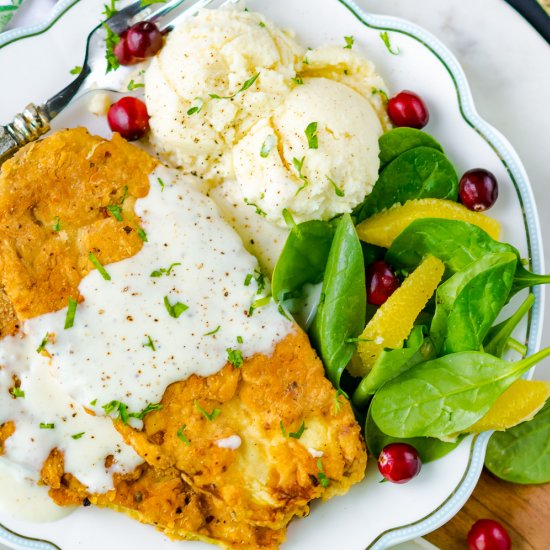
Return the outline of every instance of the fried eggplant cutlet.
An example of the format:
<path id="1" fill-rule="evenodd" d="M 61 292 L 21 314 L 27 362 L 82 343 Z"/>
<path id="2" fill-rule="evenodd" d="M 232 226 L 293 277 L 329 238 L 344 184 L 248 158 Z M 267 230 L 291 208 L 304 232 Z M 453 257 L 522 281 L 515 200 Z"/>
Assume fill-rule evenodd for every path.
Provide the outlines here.
<path id="1" fill-rule="evenodd" d="M 195 375 L 167 386 L 160 405 L 144 416 L 141 429 L 115 419 L 115 427 L 143 461 L 133 472 L 113 474 L 113 489 L 99 495 L 66 471 L 63 451 L 53 447 L 41 470 L 41 481 L 50 487 L 50 495 L 59 505 L 90 504 L 111 508 L 153 525 L 173 538 L 209 541 L 236 548 L 275 548 L 283 541 L 287 524 L 295 516 L 307 516 L 310 500 L 342 494 L 363 478 L 366 459 L 365 447 L 348 401 L 336 392 L 324 375 L 323 367 L 301 329 L 295 324 L 292 331 L 277 343 L 271 356 L 257 354 L 227 363 L 218 373 L 204 377 Z M 84 129 L 65 130 L 25 148 L 3 166 L 0 184 L 0 336 L 15 334 L 25 320 L 66 307 L 68 297 L 76 293 L 80 282 L 90 269 L 90 251 L 104 265 L 131 257 L 144 245 L 139 235 L 139 219 L 134 212 L 135 201 L 149 193 L 149 175 L 157 164 L 150 156 L 115 135 L 112 141 L 90 136 Z M 17 428 L 16 418 L 0 426 L 0 455 Z M 106 469 L 115 457 L 105 456 Z"/>

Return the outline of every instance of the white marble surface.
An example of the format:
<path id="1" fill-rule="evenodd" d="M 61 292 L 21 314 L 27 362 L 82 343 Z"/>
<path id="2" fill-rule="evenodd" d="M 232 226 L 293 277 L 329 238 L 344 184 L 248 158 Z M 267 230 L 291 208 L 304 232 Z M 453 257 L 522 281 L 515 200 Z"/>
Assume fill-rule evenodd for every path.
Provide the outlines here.
<path id="1" fill-rule="evenodd" d="M 437 36 L 456 56 L 462 65 L 470 83 L 477 108 L 481 116 L 503 133 L 516 149 L 524 164 L 531 181 L 537 202 L 545 248 L 546 272 L 550 272 L 550 109 L 548 105 L 550 94 L 550 47 L 538 33 L 512 8 L 502 0 L 355 0 L 358 5 L 370 12 L 401 17 L 419 24 Z M 543 345 L 550 345 L 550 293 L 547 288 Z M 550 379 L 550 360 L 546 359 L 536 370 L 535 378 Z"/>

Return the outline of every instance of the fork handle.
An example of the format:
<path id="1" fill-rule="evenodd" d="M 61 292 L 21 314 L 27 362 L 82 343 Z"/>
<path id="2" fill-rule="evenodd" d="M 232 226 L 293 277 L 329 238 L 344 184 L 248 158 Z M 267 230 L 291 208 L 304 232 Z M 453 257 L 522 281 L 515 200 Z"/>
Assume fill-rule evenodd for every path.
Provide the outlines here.
<path id="1" fill-rule="evenodd" d="M 22 113 L 18 114 L 14 117 L 13 121 L 5 126 L 0 126 L 0 165 L 23 146 L 36 140 L 50 130 L 50 119 L 44 106 L 37 106 L 31 103 L 25 109 Z"/>

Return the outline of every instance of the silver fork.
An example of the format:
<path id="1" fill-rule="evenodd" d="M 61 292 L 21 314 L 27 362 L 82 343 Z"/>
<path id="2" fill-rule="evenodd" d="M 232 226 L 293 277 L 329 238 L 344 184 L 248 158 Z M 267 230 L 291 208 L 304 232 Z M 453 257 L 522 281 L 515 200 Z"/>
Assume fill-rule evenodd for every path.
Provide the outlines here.
<path id="1" fill-rule="evenodd" d="M 0 126 L 0 165 L 23 146 L 36 140 L 50 130 L 50 121 L 56 116 L 73 100 L 92 89 L 109 89 L 115 91 L 123 91 L 117 89 L 116 80 L 120 81 L 120 74 L 115 78 L 112 72 L 105 73 L 105 52 L 106 24 L 113 33 L 119 34 L 137 21 L 154 20 L 162 32 L 168 32 L 181 21 L 196 14 L 200 8 L 218 8 L 231 4 L 236 4 L 241 0 L 200 0 L 185 6 L 186 0 L 169 0 L 165 2 L 161 0 L 155 4 L 143 6 L 141 0 L 137 0 L 94 28 L 88 36 L 85 55 L 81 72 L 75 80 L 41 105 L 29 104 L 22 113 L 17 114 L 11 122 L 4 126 Z M 116 72 L 125 70 L 130 72 L 130 68 L 120 67 Z"/>

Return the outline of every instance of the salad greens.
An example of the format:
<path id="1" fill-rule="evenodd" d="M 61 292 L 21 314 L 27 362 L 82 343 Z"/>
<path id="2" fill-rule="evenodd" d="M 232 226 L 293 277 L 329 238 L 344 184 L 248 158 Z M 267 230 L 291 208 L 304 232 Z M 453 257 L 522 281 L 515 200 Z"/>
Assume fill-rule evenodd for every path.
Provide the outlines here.
<path id="1" fill-rule="evenodd" d="M 436 198 L 456 200 L 458 193 L 458 177 L 453 166 L 443 153 L 431 147 L 419 146 L 404 152 L 383 169 L 372 191 L 361 205 L 355 210 L 354 214 L 358 222 L 398 203 L 403 203 L 408 200 L 424 198 Z"/>
<path id="2" fill-rule="evenodd" d="M 396 437 L 416 437 L 421 436 L 445 438 L 465 430 L 483 417 L 501 394 L 526 372 L 544 358 L 550 354 L 550 348 L 546 348 L 534 355 L 516 362 L 509 362 L 485 353 L 474 351 L 451 354 L 417 365 L 383 386 L 376 394 L 371 405 L 373 419 L 383 432 Z"/>
<path id="3" fill-rule="evenodd" d="M 350 216 L 346 214 L 341 217 L 338 223 L 327 261 L 319 306 L 311 330 L 311 336 L 323 360 L 329 380 L 338 388 L 341 375 L 355 351 L 355 345 L 348 340 L 358 337 L 365 325 L 366 295 L 365 272 L 361 245 Z"/>
<path id="4" fill-rule="evenodd" d="M 540 484 L 550 482 L 550 400 L 537 414 L 533 420 L 524 423 L 504 432 L 496 432 L 491 438 L 488 445 L 485 462 L 486 467 L 494 474 L 503 479 L 511 482 L 523 484 Z"/>
<path id="5" fill-rule="evenodd" d="M 380 174 L 372 192 L 350 215 L 345 214 L 330 221 L 313 221 L 297 224 L 290 218 L 290 233 L 274 271 L 272 285 L 273 296 L 279 303 L 301 296 L 304 285 L 322 283 L 321 299 L 309 331 L 312 341 L 324 363 L 327 376 L 338 390 L 351 395 L 357 418 L 365 423 L 367 446 L 376 457 L 387 444 L 398 441 L 409 443 L 416 448 L 423 462 L 439 459 L 456 447 L 470 427 L 486 414 L 503 392 L 540 360 L 550 354 L 550 348 L 516 362 L 508 362 L 502 358 L 509 347 L 525 355 L 525 347 L 511 336 L 535 301 L 531 293 L 508 319 L 495 323 L 502 309 L 520 290 L 539 284 L 550 283 L 550 276 L 531 273 L 523 265 L 518 250 L 511 245 L 494 240 L 482 229 L 466 222 L 436 218 L 417 219 L 408 225 L 394 240 L 389 250 L 359 241 L 354 224 L 397 203 L 419 198 L 439 198 L 457 201 L 458 178 L 454 168 L 435 139 L 422 131 L 409 128 L 396 128 L 380 137 Z M 367 318 L 372 318 L 377 307 L 366 303 L 365 268 L 378 260 L 385 259 L 400 277 L 405 277 L 430 254 L 445 263 L 445 275 L 433 298 L 418 317 L 412 331 L 400 349 L 385 349 L 366 376 L 360 380 L 345 372 L 348 362 L 361 359 L 355 351 Z M 550 482 L 550 407 L 548 403 L 534 420 L 493 436 L 489 445 L 486 465 L 498 476 L 522 483 Z M 538 458 L 533 468 L 529 455 L 534 452 Z"/>

